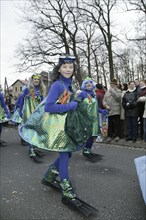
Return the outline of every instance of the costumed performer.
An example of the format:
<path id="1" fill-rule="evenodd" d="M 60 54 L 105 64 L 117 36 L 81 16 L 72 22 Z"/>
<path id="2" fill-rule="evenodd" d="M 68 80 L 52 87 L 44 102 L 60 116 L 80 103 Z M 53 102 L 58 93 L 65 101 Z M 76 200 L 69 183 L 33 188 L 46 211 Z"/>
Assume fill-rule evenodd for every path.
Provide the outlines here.
<path id="1" fill-rule="evenodd" d="M 107 110 L 105 109 L 100 109 L 98 106 L 98 101 L 94 89 L 95 91 L 95 86 L 92 79 L 88 77 L 83 81 L 83 82 L 81 86 L 81 91 L 78 95 L 78 97 L 79 97 L 86 102 L 90 103 L 95 102 L 97 107 L 97 114 L 103 114 L 107 114 Z M 92 135 L 87 141 L 83 149 L 83 155 L 88 158 L 91 159 L 92 163 L 93 161 L 95 162 L 101 159 L 100 157 L 103 155 L 96 154 L 91 151 L 94 142 L 95 136 Z M 98 119 L 96 123 L 97 128 L 99 134 L 99 125 L 98 127 L 99 119 L 99 115 L 98 115 Z M 92 159 L 94 158 L 95 160 Z"/>
<path id="2" fill-rule="evenodd" d="M 3 94 L 2 94 L 0 90 L 0 146 L 5 146 L 6 144 L 6 142 L 1 140 L 2 128 L 2 124 L 5 122 L 9 121 L 10 117 L 10 113 L 5 103 Z"/>
<path id="3" fill-rule="evenodd" d="M 22 88 L 22 92 L 18 97 L 15 104 L 14 111 L 14 112 L 11 119 L 12 121 L 13 122 L 17 124 L 17 125 L 21 123 L 22 121 L 22 119 L 19 114 L 20 110 L 20 107 L 21 101 L 23 98 L 23 93 L 24 91 L 27 87 L 25 84 Z"/>
<path id="4" fill-rule="evenodd" d="M 21 127 L 19 132 L 20 136 L 30 143 L 41 148 L 46 150 L 58 152 L 59 156 L 48 168 L 42 180 L 42 184 L 47 185 L 50 183 L 54 183 L 59 174 L 60 180 L 60 185 L 62 194 L 62 198 L 68 198 L 72 200 L 76 197 L 69 177 L 68 170 L 69 159 L 71 158 L 72 152 L 82 149 L 85 144 L 87 140 L 92 134 L 97 135 L 97 106 L 95 102 L 88 103 L 81 100 L 81 98 L 75 98 L 73 89 L 72 88 L 72 78 L 74 73 L 75 67 L 75 57 L 69 55 L 59 56 L 58 64 L 54 68 L 52 75 L 53 79 L 52 78 L 53 83 L 50 88 L 46 100 L 41 103 L 30 117 L 25 125 Z M 43 116 L 39 118 L 40 112 L 42 112 Z"/>
<path id="5" fill-rule="evenodd" d="M 34 111 L 36 108 L 44 98 L 46 95 L 46 88 L 43 82 L 42 78 L 40 74 L 33 74 L 30 78 L 30 79 L 27 86 L 24 90 L 21 96 L 21 98 L 19 106 L 19 115 L 22 119 L 22 120 L 21 124 L 25 124 L 27 120 Z M 29 155 L 31 159 L 33 159 L 34 162 L 42 162 L 40 159 L 41 154 L 36 150 L 35 146 L 34 146 L 30 144 L 29 147 Z M 24 142 L 23 140 L 20 142 Z"/>

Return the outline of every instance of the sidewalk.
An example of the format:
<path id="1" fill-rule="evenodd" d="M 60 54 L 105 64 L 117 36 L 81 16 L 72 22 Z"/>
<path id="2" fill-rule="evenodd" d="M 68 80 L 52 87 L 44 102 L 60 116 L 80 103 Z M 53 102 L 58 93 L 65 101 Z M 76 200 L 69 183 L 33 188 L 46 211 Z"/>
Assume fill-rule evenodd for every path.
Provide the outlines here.
<path id="1" fill-rule="evenodd" d="M 130 147 L 134 148 L 132 147 L 137 148 L 146 149 L 146 143 L 142 140 L 138 139 L 134 144 L 132 141 L 127 141 L 124 139 L 120 139 L 119 141 L 115 141 L 113 140 L 110 142 L 106 142 L 106 140 L 105 140 L 99 144 L 103 144 L 101 143 L 111 145 L 117 145 L 126 147 Z M 98 143 L 97 141 L 96 143 Z"/>

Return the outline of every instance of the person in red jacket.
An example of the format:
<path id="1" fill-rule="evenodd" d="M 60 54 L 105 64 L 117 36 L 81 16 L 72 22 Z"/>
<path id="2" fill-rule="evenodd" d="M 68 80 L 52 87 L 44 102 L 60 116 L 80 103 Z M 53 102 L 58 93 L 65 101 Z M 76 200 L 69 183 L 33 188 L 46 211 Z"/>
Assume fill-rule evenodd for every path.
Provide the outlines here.
<path id="1" fill-rule="evenodd" d="M 95 89 L 97 100 L 98 98 L 98 104 L 99 108 L 104 109 L 102 102 L 105 92 L 105 90 L 102 84 L 96 84 L 96 89 Z"/>
<path id="2" fill-rule="evenodd" d="M 96 88 L 95 91 L 98 102 L 98 106 L 100 110 L 105 109 L 102 102 L 103 100 L 103 98 L 105 94 L 105 90 L 102 84 L 96 84 Z M 104 132 L 101 131 L 103 126 L 102 127 L 103 123 L 103 116 L 105 119 L 105 115 L 102 115 L 100 112 L 99 115 L 99 133 L 97 137 L 96 142 L 102 142 L 103 140 L 103 136 L 105 135 L 101 134 Z"/>

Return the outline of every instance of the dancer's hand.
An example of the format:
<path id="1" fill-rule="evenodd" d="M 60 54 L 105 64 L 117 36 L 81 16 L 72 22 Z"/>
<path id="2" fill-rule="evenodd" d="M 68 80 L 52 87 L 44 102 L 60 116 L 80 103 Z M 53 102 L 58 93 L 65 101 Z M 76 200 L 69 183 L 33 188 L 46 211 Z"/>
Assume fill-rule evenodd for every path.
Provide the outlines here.
<path id="1" fill-rule="evenodd" d="M 72 101 L 68 104 L 70 105 L 70 110 L 76 110 L 78 103 L 76 101 Z"/>

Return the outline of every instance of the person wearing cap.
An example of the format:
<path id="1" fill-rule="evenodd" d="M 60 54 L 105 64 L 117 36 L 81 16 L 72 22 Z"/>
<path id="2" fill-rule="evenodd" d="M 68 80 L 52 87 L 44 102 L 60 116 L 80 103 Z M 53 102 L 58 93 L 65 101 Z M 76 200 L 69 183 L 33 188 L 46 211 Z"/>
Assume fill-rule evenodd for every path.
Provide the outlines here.
<path id="1" fill-rule="evenodd" d="M 50 90 L 49 90 L 45 106 L 45 112 L 48 112 L 52 114 L 60 113 L 63 114 L 63 113 L 76 110 L 78 103 L 75 101 L 70 101 L 70 94 L 73 92 L 71 87 L 72 83 L 72 79 L 74 71 L 75 65 L 75 57 L 68 55 L 63 55 L 59 57 L 59 61 L 57 65 L 54 67 L 52 77 L 52 81 L 54 82 L 51 86 Z M 75 195 L 71 182 L 69 178 L 68 169 L 68 164 L 72 154 L 71 155 L 70 149 L 64 149 L 64 153 L 63 151 L 60 147 L 62 144 L 65 145 L 65 143 L 63 143 L 63 135 L 61 139 L 60 138 L 60 143 L 58 143 L 58 147 L 57 151 L 59 152 L 59 157 L 50 165 L 49 166 L 47 171 L 46 171 L 42 180 L 43 185 L 44 184 L 48 182 L 53 182 L 59 174 L 60 176 L 60 183 L 62 194 L 62 196 L 72 199 L 76 196 Z M 67 92 L 66 95 L 66 99 L 64 102 L 62 99 L 65 91 Z"/>
<path id="2" fill-rule="evenodd" d="M 106 109 L 102 109 L 98 107 L 98 100 L 94 91 L 95 89 L 95 85 L 92 79 L 88 77 L 86 77 L 81 86 L 81 91 L 78 95 L 78 97 L 81 97 L 81 99 L 87 102 L 92 103 L 90 102 L 95 102 L 96 104 L 96 112 L 97 116 L 99 111 L 101 115 L 107 113 L 107 111 Z M 95 136 L 96 138 L 98 137 L 93 134 L 87 141 L 83 149 L 83 155 L 88 158 L 92 160 L 92 159 L 96 157 L 97 159 L 101 159 L 101 155 L 96 154 L 92 153 L 92 148 L 94 140 Z M 99 120 L 97 120 L 96 122 L 97 130 L 97 134 L 100 134 L 99 129 L 99 124 L 98 126 Z M 99 117 L 97 118 L 99 119 Z"/>
<path id="3" fill-rule="evenodd" d="M 52 81 L 46 100 L 43 100 L 42 102 L 30 117 L 25 125 L 21 127 L 20 132 L 21 136 L 27 140 L 28 142 L 37 146 L 42 149 L 47 150 L 50 152 L 58 152 L 59 156 L 57 157 L 55 161 L 49 164 L 48 168 L 43 177 L 41 183 L 48 186 L 55 184 L 56 179 L 59 175 L 60 179 L 60 187 L 62 195 L 62 199 L 71 199 L 71 201 L 75 200 L 76 196 L 73 189 L 69 175 L 68 171 L 69 161 L 72 155 L 71 153 L 82 149 L 93 132 L 97 135 L 97 106 L 96 102 L 87 102 L 76 95 L 72 85 L 73 81 L 73 77 L 75 69 L 75 57 L 68 55 L 61 55 L 59 58 L 58 63 L 53 70 L 51 79 Z M 38 120 L 37 115 L 41 115 Z M 27 133 L 31 134 L 28 137 Z"/>
<path id="4" fill-rule="evenodd" d="M 43 82 L 40 74 L 33 74 L 30 78 L 30 79 L 26 88 L 24 88 L 24 90 L 21 96 L 19 106 L 19 115 L 22 119 L 22 124 L 26 124 L 25 123 L 30 116 L 34 111 L 36 108 L 44 98 L 46 95 L 46 88 Z M 29 145 L 29 155 L 31 159 L 36 162 L 42 162 L 40 159 L 38 151 L 36 149 L 33 145 Z M 22 143 L 24 142 L 23 140 Z"/>
<path id="5" fill-rule="evenodd" d="M 0 90 L 0 146 L 5 146 L 6 144 L 6 142 L 2 140 L 1 141 L 2 128 L 2 124 L 10 119 L 10 113 L 5 103 L 3 94 L 2 94 Z"/>
<path id="6" fill-rule="evenodd" d="M 108 117 L 108 135 L 107 142 L 110 142 L 113 138 L 115 142 L 120 140 L 120 120 L 121 102 L 121 97 L 122 93 L 120 89 L 118 89 L 117 85 L 117 81 L 118 80 L 114 79 L 110 82 L 110 87 L 105 94 L 103 100 L 103 105 L 108 111 L 109 116 Z"/>

